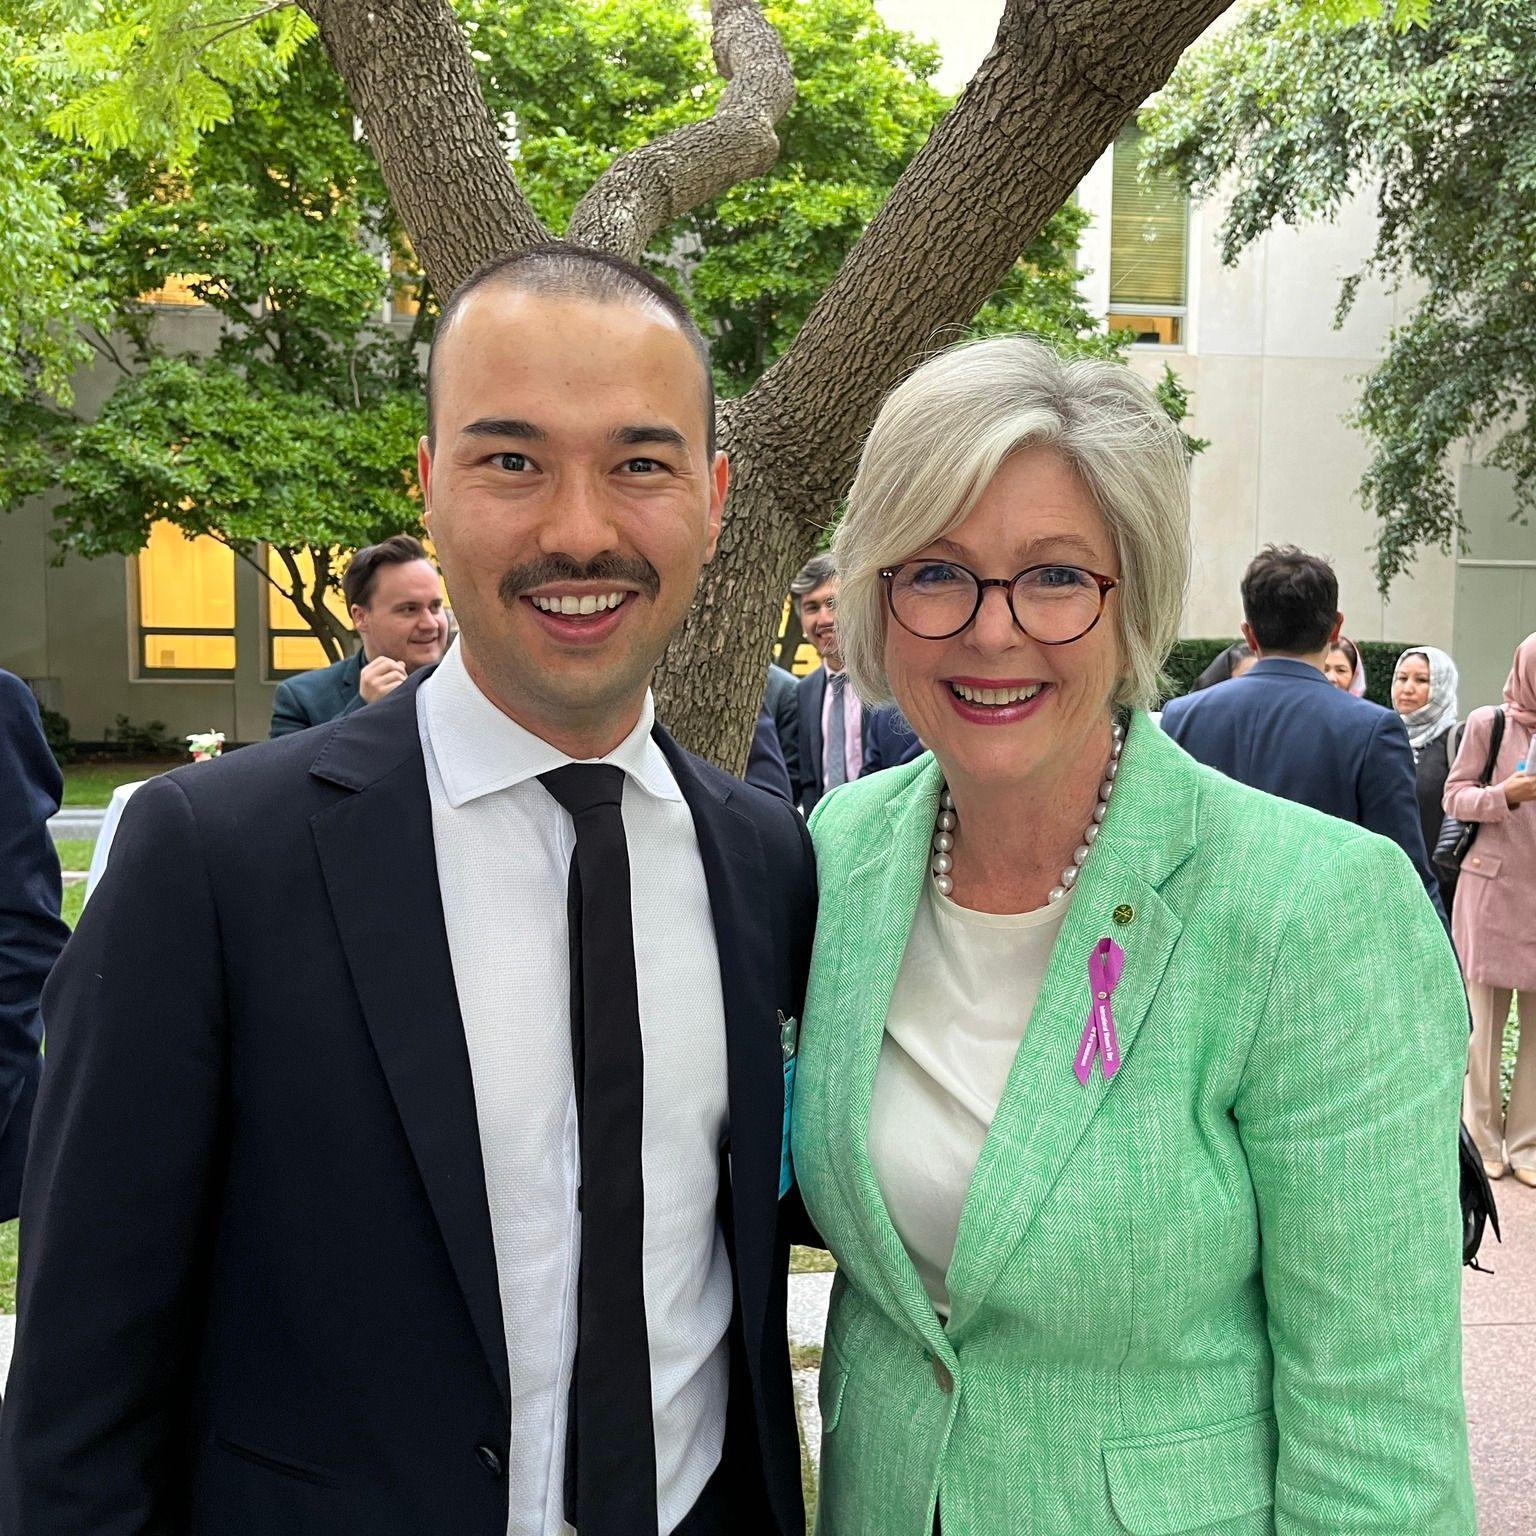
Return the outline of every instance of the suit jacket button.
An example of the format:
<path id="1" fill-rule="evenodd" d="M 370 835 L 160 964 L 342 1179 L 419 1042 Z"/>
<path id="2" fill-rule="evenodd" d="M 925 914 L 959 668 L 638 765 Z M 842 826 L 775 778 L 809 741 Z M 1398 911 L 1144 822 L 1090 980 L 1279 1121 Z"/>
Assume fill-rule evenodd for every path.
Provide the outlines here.
<path id="1" fill-rule="evenodd" d="M 483 1467 L 491 1476 L 499 1478 L 503 1473 L 504 1469 L 502 1460 L 498 1453 L 491 1447 L 487 1445 L 476 1446 L 475 1455 Z"/>
<path id="2" fill-rule="evenodd" d="M 954 1387 L 954 1380 L 952 1374 L 942 1360 L 935 1357 L 932 1361 L 933 1374 L 936 1385 L 942 1393 L 948 1394 L 952 1392 Z"/>

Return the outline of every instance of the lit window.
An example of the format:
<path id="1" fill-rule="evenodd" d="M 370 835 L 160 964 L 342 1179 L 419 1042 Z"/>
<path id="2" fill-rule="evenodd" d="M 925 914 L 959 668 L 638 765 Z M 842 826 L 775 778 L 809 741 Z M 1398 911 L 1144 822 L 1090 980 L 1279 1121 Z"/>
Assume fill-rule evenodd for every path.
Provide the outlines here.
<path id="1" fill-rule="evenodd" d="M 173 524 L 161 520 L 152 525 L 147 545 L 136 558 L 139 654 L 142 671 L 191 675 L 222 675 L 234 672 L 236 661 L 234 555 L 228 547 L 208 536 L 187 537 Z"/>
<path id="2" fill-rule="evenodd" d="M 292 577 L 283 559 L 275 549 L 268 545 L 266 552 L 268 573 L 285 591 L 267 585 L 268 672 L 271 677 L 280 677 L 329 665 L 335 658 L 327 656 L 321 643 L 285 592 L 292 589 Z M 326 593 L 325 606 L 339 620 L 344 632 L 351 633 L 350 620 L 342 594 L 333 588 Z M 312 589 L 314 574 L 313 557 L 307 549 L 300 549 L 293 553 L 306 594 Z M 345 567 L 345 557 L 333 553 L 332 569 L 339 574 Z"/>
<path id="3" fill-rule="evenodd" d="M 162 286 L 139 295 L 139 303 L 169 307 L 199 307 L 205 302 L 192 291 L 191 283 L 204 280 L 192 275 L 170 275 Z"/>
<path id="4" fill-rule="evenodd" d="M 1140 173 L 1143 133 L 1134 123 L 1123 131 L 1114 143 L 1110 270 L 1109 329 L 1133 332 L 1137 344 L 1182 345 L 1187 307 L 1187 244 L 1188 200 L 1172 176 L 1165 173 L 1144 180 Z"/>

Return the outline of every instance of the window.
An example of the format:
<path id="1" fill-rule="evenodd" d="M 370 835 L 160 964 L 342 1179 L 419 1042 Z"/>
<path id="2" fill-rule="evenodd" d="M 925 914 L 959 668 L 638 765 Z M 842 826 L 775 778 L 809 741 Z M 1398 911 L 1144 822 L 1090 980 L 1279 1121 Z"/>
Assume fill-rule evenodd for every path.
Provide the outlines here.
<path id="1" fill-rule="evenodd" d="M 191 285 L 204 279 L 191 275 L 170 275 L 162 286 L 142 293 L 138 296 L 141 303 L 166 307 L 185 308 L 201 306 L 204 302 L 193 290 Z"/>
<path id="2" fill-rule="evenodd" d="M 1134 123 L 1123 131 L 1113 146 L 1109 329 L 1132 331 L 1138 344 L 1183 345 L 1187 302 L 1187 199 L 1172 177 L 1163 173 L 1145 181 L 1139 172 L 1143 133 Z"/>
<path id="3" fill-rule="evenodd" d="M 143 672 L 188 676 L 216 676 L 232 674 L 236 665 L 234 554 L 229 548 L 208 536 L 187 537 L 173 524 L 161 520 L 152 525 L 148 543 L 135 559 L 139 663 Z"/>
<path id="4" fill-rule="evenodd" d="M 267 583 L 268 676 L 278 678 L 329 665 L 334 658 L 327 656 L 321 644 L 290 599 Z M 274 548 L 266 546 L 267 573 L 286 590 L 291 590 L 292 578 L 282 558 Z M 344 600 L 339 591 L 332 590 L 326 594 L 326 608 L 339 619 L 344 630 L 350 634 L 351 624 Z M 311 588 L 314 572 L 313 558 L 308 550 L 299 550 L 294 554 L 306 592 Z M 333 556 L 333 569 L 339 572 L 345 567 L 345 560 Z"/>

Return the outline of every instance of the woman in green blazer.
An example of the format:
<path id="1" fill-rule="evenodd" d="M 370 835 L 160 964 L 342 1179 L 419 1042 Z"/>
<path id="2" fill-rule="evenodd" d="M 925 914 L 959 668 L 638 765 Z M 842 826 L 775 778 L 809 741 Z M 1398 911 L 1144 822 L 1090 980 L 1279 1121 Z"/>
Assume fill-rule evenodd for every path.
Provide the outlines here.
<path id="1" fill-rule="evenodd" d="M 1061 361 L 1037 343 L 1010 337 L 959 347 L 928 362 L 888 399 L 868 441 L 838 540 L 840 644 L 862 699 L 895 699 L 932 753 L 829 794 L 812 819 L 822 904 L 794 1092 L 794 1164 L 807 1208 L 839 1263 L 822 1366 L 822 1536 L 1169 1536 L 1462 1536 L 1475 1530 L 1460 1379 L 1457 1125 L 1467 1014 L 1453 954 L 1407 858 L 1384 838 L 1243 787 L 1195 764 L 1143 714 L 1176 631 L 1187 566 L 1187 487 L 1181 441 L 1147 389 L 1118 364 Z"/>

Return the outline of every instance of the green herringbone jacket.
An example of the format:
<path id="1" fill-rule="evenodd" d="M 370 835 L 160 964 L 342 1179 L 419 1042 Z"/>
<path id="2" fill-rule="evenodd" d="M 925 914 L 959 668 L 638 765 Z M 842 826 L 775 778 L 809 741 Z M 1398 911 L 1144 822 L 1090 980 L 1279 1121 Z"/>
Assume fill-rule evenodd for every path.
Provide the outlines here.
<path id="1" fill-rule="evenodd" d="M 871 1098 L 885 1019 L 927 866 L 941 772 L 931 756 L 837 790 L 813 817 L 822 899 L 795 1092 L 794 1162 L 806 1206 L 839 1262 L 821 1374 L 822 1476 L 817 1536 L 930 1536 L 937 1503 L 945 1536 L 1465 1536 L 1475 1530 L 1460 1372 L 1457 1128 L 1468 1019 L 1453 952 L 1406 856 L 1386 839 L 1239 785 L 1199 766 L 1140 714 L 1133 719 L 1109 813 L 1079 883 L 969 1190 L 948 1280 L 953 1315 L 941 1326 L 886 1212 L 867 1151 Z M 1072 1069 L 1088 1012 L 1088 955 L 1107 936 L 1124 947 L 1124 973 L 1112 997 L 1123 1063 L 1109 1085 L 1097 1066 L 1085 1088 Z"/>

